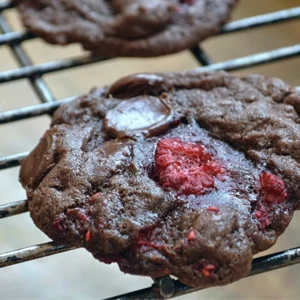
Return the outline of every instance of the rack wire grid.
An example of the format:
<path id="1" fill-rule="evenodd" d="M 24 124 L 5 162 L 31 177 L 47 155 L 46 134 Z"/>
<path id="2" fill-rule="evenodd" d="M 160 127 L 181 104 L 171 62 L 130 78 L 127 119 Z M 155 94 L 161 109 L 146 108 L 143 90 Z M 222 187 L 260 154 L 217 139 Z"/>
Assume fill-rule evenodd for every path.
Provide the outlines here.
<path id="1" fill-rule="evenodd" d="M 72 101 L 73 97 L 66 99 L 56 100 L 41 76 L 50 73 L 95 63 L 109 59 L 104 57 L 92 57 L 88 55 L 79 57 L 59 60 L 33 65 L 31 59 L 22 46 L 23 42 L 37 38 L 34 34 L 27 32 L 19 32 L 13 31 L 3 13 L 6 10 L 15 8 L 11 1 L 1 1 L 0 7 L 0 46 L 7 45 L 21 68 L 0 72 L 0 83 L 5 83 L 25 78 L 29 80 L 33 89 L 38 96 L 41 103 L 0 113 L 0 124 L 7 123 L 52 113 L 62 104 Z M 228 71 L 242 69 L 285 59 L 292 57 L 300 56 L 300 43 L 290 46 L 217 63 L 213 63 L 208 53 L 199 47 L 195 47 L 189 51 L 197 59 L 201 66 L 197 71 L 209 71 L 224 70 Z M 152 299 L 169 298 L 193 292 L 200 289 L 189 287 L 168 276 L 156 279 L 151 287 L 108 299 Z M 226 34 L 286 21 L 300 19 L 300 7 L 287 9 L 234 21 L 224 26 L 220 34 Z M 5 267 L 75 249 L 76 248 L 59 245 L 54 242 L 50 242 L 0 254 L 0 268 Z M 249 276 L 300 263 L 300 247 L 298 247 L 269 255 L 254 259 Z M 0 218 L 5 218 L 27 212 L 28 208 L 27 200 L 0 205 Z M 0 170 L 19 166 L 28 154 L 27 152 L 0 158 Z"/>

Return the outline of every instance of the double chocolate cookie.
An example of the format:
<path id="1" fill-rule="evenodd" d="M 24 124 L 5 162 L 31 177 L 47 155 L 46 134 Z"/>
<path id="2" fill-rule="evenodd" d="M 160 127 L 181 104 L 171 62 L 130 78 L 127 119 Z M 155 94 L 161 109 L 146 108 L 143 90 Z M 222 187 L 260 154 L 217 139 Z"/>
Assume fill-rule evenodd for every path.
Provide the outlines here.
<path id="1" fill-rule="evenodd" d="M 230 13 L 238 0 L 118 0 L 13 0 L 20 10 L 23 22 L 27 28 L 50 43 L 63 45 L 73 43 L 81 43 L 85 49 L 91 51 L 96 55 L 112 57 L 117 56 L 155 56 L 168 54 L 180 51 L 196 45 L 207 37 L 217 34 L 230 17 Z"/>
<path id="2" fill-rule="evenodd" d="M 229 283 L 246 275 L 251 266 L 253 255 L 271 247 L 290 222 L 294 211 L 300 207 L 300 95 L 292 88 L 280 80 L 254 75 L 239 78 L 223 72 L 213 73 L 185 72 L 187 73 L 139 74 L 126 77 L 106 88 L 95 89 L 71 103 L 61 106 L 54 114 L 51 127 L 44 135 L 37 146 L 26 159 L 21 168 L 20 179 L 27 192 L 31 216 L 37 226 L 51 238 L 60 243 L 87 248 L 98 260 L 108 263 L 116 262 L 124 272 L 155 277 L 171 274 L 177 276 L 182 282 L 195 287 L 204 287 Z"/>

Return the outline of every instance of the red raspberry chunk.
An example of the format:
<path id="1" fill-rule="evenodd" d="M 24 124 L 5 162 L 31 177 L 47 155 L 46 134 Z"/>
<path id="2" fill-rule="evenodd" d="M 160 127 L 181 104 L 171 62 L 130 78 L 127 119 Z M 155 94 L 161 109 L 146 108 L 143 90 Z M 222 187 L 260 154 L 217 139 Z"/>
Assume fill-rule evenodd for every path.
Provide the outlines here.
<path id="1" fill-rule="evenodd" d="M 62 221 L 60 217 L 56 217 L 58 218 L 55 218 L 52 224 L 53 228 L 57 230 L 57 231 L 61 231 L 65 230 L 63 228 Z"/>
<path id="2" fill-rule="evenodd" d="M 206 266 L 205 264 L 201 270 L 202 274 L 206 277 L 210 277 L 211 273 L 216 270 L 216 266 L 212 264 L 206 264 Z"/>
<path id="3" fill-rule="evenodd" d="M 188 241 L 191 241 L 195 239 L 196 235 L 195 231 L 193 230 L 189 233 L 188 237 Z"/>
<path id="4" fill-rule="evenodd" d="M 86 242 L 89 242 L 91 238 L 91 233 L 89 229 L 86 233 L 85 238 Z"/>
<path id="5" fill-rule="evenodd" d="M 271 215 L 270 207 L 263 204 L 259 204 L 257 207 L 257 208 L 254 213 L 255 218 L 259 221 L 261 230 L 265 230 L 266 228 L 266 227 L 272 224 L 271 217 L 272 219 L 272 213 Z"/>
<path id="6" fill-rule="evenodd" d="M 260 194 L 259 200 L 253 213 L 255 218 L 259 221 L 261 230 L 265 230 L 267 226 L 271 225 L 273 221 L 273 217 L 272 206 L 275 204 L 279 204 L 285 201 L 288 195 L 285 187 L 284 183 L 281 178 L 269 172 L 263 172 L 260 176 L 260 181 L 261 187 L 259 192 Z"/>
<path id="7" fill-rule="evenodd" d="M 183 142 L 178 138 L 170 138 L 166 139 L 163 139 L 158 142 L 155 154 L 155 162 L 157 170 L 159 174 L 159 182 L 163 188 L 172 188 L 181 194 L 190 195 L 190 194 L 197 195 L 203 194 L 214 187 L 216 177 L 221 178 L 225 171 L 222 167 L 219 162 L 215 161 L 212 156 L 205 147 L 198 143 L 188 142 Z"/>
<path id="8" fill-rule="evenodd" d="M 261 193 L 263 197 L 263 201 L 266 203 L 272 204 L 276 204 L 284 202 L 287 198 L 287 192 L 284 183 L 281 178 L 269 172 L 263 172 L 260 176 L 261 189 Z"/>

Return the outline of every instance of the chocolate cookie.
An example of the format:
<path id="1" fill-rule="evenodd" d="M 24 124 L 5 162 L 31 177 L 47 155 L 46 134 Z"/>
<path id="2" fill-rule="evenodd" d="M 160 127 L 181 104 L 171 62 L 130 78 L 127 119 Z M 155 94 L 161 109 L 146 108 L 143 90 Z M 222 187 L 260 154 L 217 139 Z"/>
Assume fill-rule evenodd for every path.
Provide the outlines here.
<path id="1" fill-rule="evenodd" d="M 208 37 L 217 34 L 222 26 L 229 19 L 231 11 L 238 0 L 126 0 L 14 0 L 20 11 L 24 23 L 27 28 L 50 43 L 63 45 L 73 43 L 81 43 L 85 49 L 91 51 L 96 55 L 111 57 L 118 56 L 156 56 L 174 53 L 194 46 Z"/>
<path id="2" fill-rule="evenodd" d="M 177 276 L 181 281 L 191 286 L 204 287 L 229 283 L 246 275 L 250 268 L 253 255 L 271 247 L 290 222 L 294 211 L 300 207 L 300 95 L 292 88 L 280 80 L 254 75 L 239 78 L 223 72 L 213 73 L 185 72 L 187 73 L 139 74 L 126 77 L 106 88 L 95 89 L 71 103 L 61 106 L 54 114 L 51 128 L 45 134 L 21 167 L 20 179 L 27 192 L 30 212 L 35 224 L 51 238 L 60 243 L 87 248 L 98 260 L 108 263 L 117 262 L 124 272 L 155 277 L 170 274 Z"/>

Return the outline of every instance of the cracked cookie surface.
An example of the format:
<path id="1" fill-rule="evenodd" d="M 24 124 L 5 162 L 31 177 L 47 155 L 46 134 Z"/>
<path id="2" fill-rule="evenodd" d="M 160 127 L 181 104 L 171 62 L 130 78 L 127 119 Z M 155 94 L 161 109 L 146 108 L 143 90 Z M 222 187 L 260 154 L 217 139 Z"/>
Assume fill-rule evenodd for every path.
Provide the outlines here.
<path id="1" fill-rule="evenodd" d="M 69 104 L 63 105 L 54 113 L 51 127 L 44 135 L 37 146 L 26 159 L 21 168 L 20 179 L 27 192 L 31 216 L 37 226 L 51 238 L 60 243 L 85 247 L 99 260 L 108 263 L 116 262 L 124 272 L 155 277 L 171 274 L 177 276 L 182 282 L 192 286 L 205 287 L 229 283 L 245 276 L 250 269 L 253 255 L 271 247 L 290 222 L 294 211 L 299 208 L 300 154 L 300 124 L 299 111 L 300 96 L 297 91 L 280 80 L 257 75 L 251 75 L 239 78 L 223 72 L 209 73 L 185 72 L 187 73 L 136 74 L 122 78 L 109 87 L 96 89 Z"/>
<path id="2" fill-rule="evenodd" d="M 217 34 L 230 17 L 230 13 L 238 0 L 196 0 L 192 1 L 178 0 L 154 0 L 150 1 L 142 0 L 46 0 L 14 0 L 20 11 L 23 22 L 28 29 L 50 43 L 63 45 L 73 43 L 81 43 L 85 49 L 91 51 L 96 55 L 113 57 L 118 56 L 157 56 L 176 52 L 196 46 L 200 42 L 210 36 Z"/>

